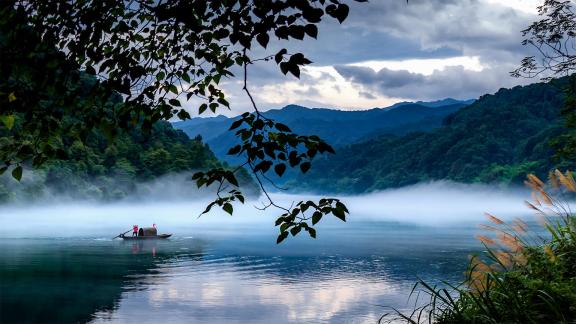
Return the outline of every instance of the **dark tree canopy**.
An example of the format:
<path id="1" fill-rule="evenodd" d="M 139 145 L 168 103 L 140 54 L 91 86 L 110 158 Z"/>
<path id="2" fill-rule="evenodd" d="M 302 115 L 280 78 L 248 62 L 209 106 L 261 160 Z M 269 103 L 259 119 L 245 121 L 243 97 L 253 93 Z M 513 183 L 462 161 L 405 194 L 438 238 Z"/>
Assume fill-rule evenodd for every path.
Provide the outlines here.
<path id="1" fill-rule="evenodd" d="M 531 56 L 524 58 L 520 67 L 516 70 L 512 72 L 512 76 L 519 76 L 532 77 L 541 76 L 547 79 L 559 75 L 568 75 L 576 71 L 576 13 L 574 9 L 573 1 L 545 0 L 544 4 L 538 7 L 539 14 L 541 19 L 532 23 L 529 27 L 523 30 L 524 41 L 521 44 L 533 46 L 538 52 L 540 56 Z"/>
<path id="2" fill-rule="evenodd" d="M 320 21 L 327 17 L 343 22 L 349 14 L 349 6 L 341 0 L 89 0 L 65 1 L 13 0 L 0 3 L 0 41 L 2 45 L 0 68 L 0 117 L 7 140 L 0 144 L 0 158 L 5 162 L 4 171 L 14 164 L 13 177 L 21 178 L 22 165 L 30 160 L 35 167 L 53 158 L 64 158 L 63 137 L 83 140 L 93 128 L 99 128 L 112 138 L 121 130 L 141 129 L 147 133 L 157 121 L 178 117 L 183 120 L 191 117 L 181 106 L 186 101 L 197 103 L 200 114 L 208 110 L 213 112 L 230 105 L 218 83 L 224 78 L 233 77 L 233 67 L 241 67 L 244 73 L 244 89 L 252 101 L 254 112 L 244 114 L 241 120 L 231 127 L 242 140 L 242 145 L 232 148 L 229 154 L 241 154 L 247 158 L 242 166 L 251 170 L 269 200 L 263 207 L 275 206 L 285 211 L 275 224 L 280 227 L 279 243 L 288 236 L 288 230 L 295 236 L 302 228 L 315 238 L 315 231 L 307 222 L 317 223 L 323 215 L 332 214 L 345 221 L 346 207 L 336 199 L 323 199 L 318 202 L 306 201 L 289 208 L 276 205 L 267 193 L 263 182 L 267 181 L 266 173 L 272 170 L 281 176 L 288 167 L 297 167 L 304 173 L 310 169 L 312 159 L 318 154 L 335 152 L 328 144 L 316 136 L 303 136 L 293 133 L 288 126 L 277 123 L 262 116 L 248 89 L 247 72 L 250 65 L 260 60 L 274 60 L 283 73 L 299 77 L 301 67 L 312 62 L 301 53 L 291 53 L 286 49 L 260 57 L 252 57 L 251 50 L 258 45 L 265 49 L 272 37 L 287 40 L 301 40 L 307 37 L 316 38 Z M 235 189 L 228 191 L 228 185 L 237 185 L 235 171 L 219 168 L 194 175 L 198 186 L 219 184 L 218 197 L 204 212 L 217 205 L 232 214 L 232 201 L 244 201 L 243 194 Z M 97 76 L 99 81 L 87 88 L 78 86 L 81 73 Z M 79 105 L 74 99 L 79 91 L 93 98 L 92 103 Z M 65 123 L 62 117 L 69 114 L 74 115 L 75 123 Z M 124 98 L 121 104 L 112 104 L 111 98 L 120 95 Z"/>
<path id="3" fill-rule="evenodd" d="M 539 54 L 538 56 L 530 56 L 523 59 L 520 67 L 511 73 L 516 77 L 540 77 L 545 80 L 550 80 L 557 77 L 569 76 L 568 82 L 562 82 L 566 97 L 562 112 L 567 130 L 552 142 L 556 149 L 558 157 L 576 161 L 576 78 L 573 74 L 576 70 L 576 9 L 573 1 L 545 0 L 543 4 L 538 7 L 540 19 L 534 22 L 527 28 L 523 32 L 524 39 L 523 44 L 535 48 Z"/>

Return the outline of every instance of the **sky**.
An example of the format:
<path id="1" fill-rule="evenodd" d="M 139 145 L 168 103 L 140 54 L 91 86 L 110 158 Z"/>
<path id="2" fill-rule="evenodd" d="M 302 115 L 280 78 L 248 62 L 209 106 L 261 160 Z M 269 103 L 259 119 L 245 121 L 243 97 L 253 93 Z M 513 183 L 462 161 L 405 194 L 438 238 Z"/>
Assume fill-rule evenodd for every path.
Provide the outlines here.
<path id="1" fill-rule="evenodd" d="M 314 63 L 304 69 L 300 79 L 282 74 L 275 62 L 260 62 L 249 67 L 249 87 L 259 107 L 264 110 L 282 107 L 289 104 L 297 104 L 309 107 L 322 107 L 346 110 L 358 110 L 389 106 L 400 101 L 432 101 L 446 98 L 473 99 L 487 93 L 494 93 L 500 88 L 531 83 L 539 80 L 511 78 L 508 73 L 517 67 L 525 56 L 534 55 L 533 49 L 521 45 L 523 29 L 537 19 L 537 7 L 544 0 L 409 0 L 371 0 L 367 3 L 346 2 L 351 6 L 349 18 L 342 24 L 332 19 L 324 19 L 320 25 L 318 39 L 280 41 L 274 40 L 268 47 L 268 54 L 286 46 L 291 53 L 302 52 Z M 223 87 L 233 108 L 224 114 L 235 115 L 250 109 L 248 98 L 243 92 L 240 78 L 224 81 Z M 264 52 L 257 50 L 251 53 L 255 57 L 264 56 Z"/>

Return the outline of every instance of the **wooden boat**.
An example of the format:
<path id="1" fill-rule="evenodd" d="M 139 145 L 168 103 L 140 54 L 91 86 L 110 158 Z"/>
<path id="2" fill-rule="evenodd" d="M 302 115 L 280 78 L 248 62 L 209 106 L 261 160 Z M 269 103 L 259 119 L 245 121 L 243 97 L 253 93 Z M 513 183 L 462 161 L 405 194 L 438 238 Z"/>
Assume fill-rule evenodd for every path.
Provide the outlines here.
<path id="1" fill-rule="evenodd" d="M 166 239 L 172 236 L 172 234 L 162 234 L 158 235 L 157 233 L 157 229 L 153 227 L 149 227 L 151 228 L 140 228 L 137 236 L 128 236 L 125 234 L 129 232 L 129 231 L 119 235 L 118 237 L 119 237 L 125 240 L 140 240 L 161 239 Z"/>
<path id="2" fill-rule="evenodd" d="M 171 234 L 159 234 L 161 235 L 141 236 L 128 236 L 122 235 L 119 237 L 125 240 L 141 240 L 160 239 L 167 239 L 173 235 Z"/>

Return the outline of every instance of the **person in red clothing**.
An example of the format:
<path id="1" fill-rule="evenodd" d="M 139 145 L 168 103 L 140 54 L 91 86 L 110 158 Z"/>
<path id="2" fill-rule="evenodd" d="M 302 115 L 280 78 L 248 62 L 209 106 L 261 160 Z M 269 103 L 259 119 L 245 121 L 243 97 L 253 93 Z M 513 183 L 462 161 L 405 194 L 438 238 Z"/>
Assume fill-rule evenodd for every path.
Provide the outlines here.
<path id="1" fill-rule="evenodd" d="M 133 232 L 132 236 L 138 236 L 138 225 L 133 225 Z"/>

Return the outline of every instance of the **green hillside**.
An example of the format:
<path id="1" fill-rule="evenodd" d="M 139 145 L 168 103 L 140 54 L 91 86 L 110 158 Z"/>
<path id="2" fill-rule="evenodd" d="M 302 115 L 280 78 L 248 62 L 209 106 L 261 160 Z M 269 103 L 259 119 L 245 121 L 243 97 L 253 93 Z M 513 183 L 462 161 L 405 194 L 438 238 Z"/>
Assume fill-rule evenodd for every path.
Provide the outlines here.
<path id="1" fill-rule="evenodd" d="M 280 109 L 269 110 L 262 114 L 267 117 L 290 126 L 294 132 L 304 135 L 317 135 L 335 147 L 347 145 L 385 134 L 403 135 L 415 131 L 427 131 L 439 127 L 446 116 L 470 104 L 474 100 L 460 101 L 452 99 L 446 99 L 436 102 L 402 103 L 386 108 L 378 108 L 356 111 L 349 111 L 321 108 L 310 108 L 294 105 L 289 105 Z M 235 156 L 227 155 L 228 149 L 240 143 L 234 133 L 227 131 L 230 126 L 239 117 L 231 118 L 219 116 L 211 118 L 199 118 L 173 123 L 174 127 L 182 130 L 192 138 L 200 135 L 219 159 L 232 164 L 240 164 L 243 160 Z"/>
<path id="2" fill-rule="evenodd" d="M 549 144 L 550 140 L 562 132 L 562 121 L 560 117 L 560 110 L 564 102 L 562 80 L 551 84 L 538 84 L 510 89 L 502 89 L 493 95 L 485 95 L 476 102 L 447 117 L 442 127 L 427 133 L 414 133 L 403 136 L 385 136 L 339 149 L 335 156 L 317 162 L 305 177 L 299 177 L 290 181 L 292 188 L 321 192 L 360 193 L 412 184 L 419 182 L 445 179 L 461 182 L 508 183 L 521 182 L 528 171 L 543 175 L 560 163 L 551 159 L 554 154 Z"/>
<path id="3" fill-rule="evenodd" d="M 150 133 L 146 134 L 137 127 L 130 133 L 120 132 L 113 137 L 110 130 L 107 135 L 101 130 L 93 131 L 88 134 L 84 143 L 72 137 L 61 136 L 63 151 L 58 159 L 50 160 L 42 165 L 40 169 L 32 170 L 31 166 L 25 167 L 24 177 L 20 183 L 14 180 L 8 171 L 0 177 L 0 202 L 10 202 L 14 201 L 27 202 L 46 199 L 53 197 L 86 200 L 116 200 L 121 199 L 137 191 L 142 192 L 142 185 L 166 174 L 180 174 L 192 192 L 197 187 L 191 179 L 192 171 L 222 166 L 207 145 L 198 139 L 191 140 L 184 132 L 174 129 L 169 122 L 156 122 Z M 20 118 L 16 115 L 16 123 L 12 131 L 3 130 L 0 134 L 0 142 L 9 142 L 18 134 L 20 126 Z M 247 194 L 254 192 L 255 186 L 246 171 L 237 176 L 247 187 Z M 92 77 L 83 74 L 79 82 L 88 89 L 96 80 Z M 109 99 L 110 107 L 122 106 L 122 98 L 117 95 Z M 64 115 L 61 122 L 70 124 L 74 123 L 75 116 Z M 79 105 L 90 103 L 90 96 L 76 98 Z"/>
<path id="4" fill-rule="evenodd" d="M 0 200 L 4 202 L 18 200 L 26 201 L 41 199 L 48 194 L 78 199 L 101 200 L 113 200 L 120 199 L 134 192 L 139 184 L 169 173 L 176 173 L 219 166 L 219 163 L 205 144 L 189 139 L 183 132 L 174 130 L 168 122 L 155 124 L 149 137 L 136 133 L 119 135 L 112 143 L 99 133 L 92 134 L 85 145 L 78 141 L 70 143 L 66 148 L 67 159 L 47 162 L 40 170 L 26 170 L 21 184 L 12 179 L 8 172 L 0 178 Z M 190 182 L 191 188 L 195 185 Z"/>

